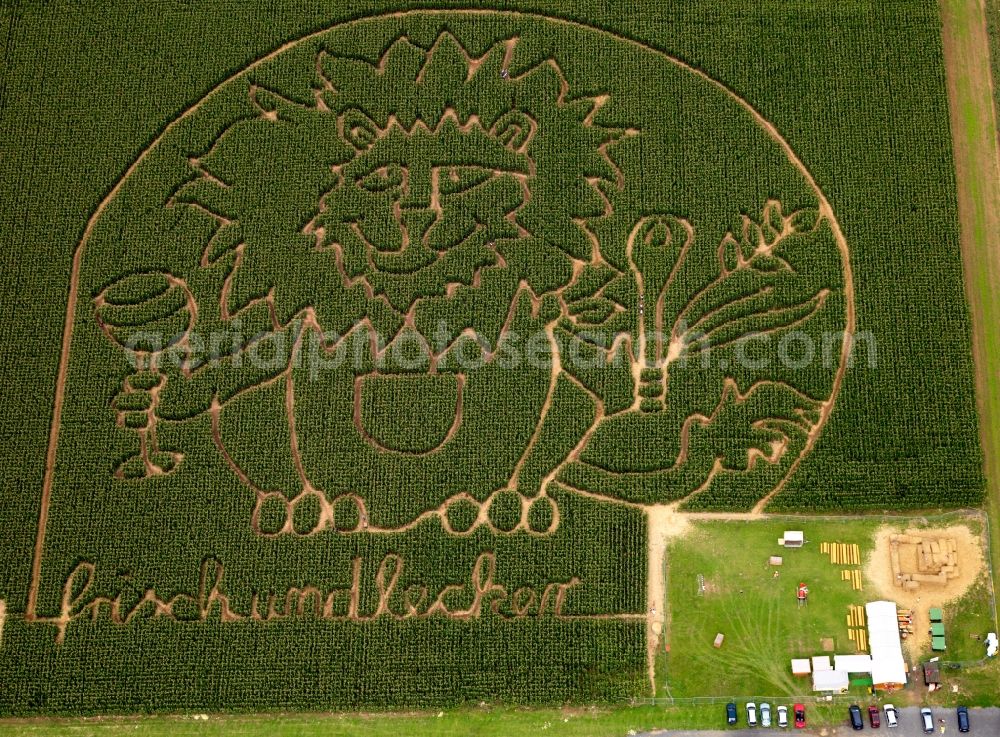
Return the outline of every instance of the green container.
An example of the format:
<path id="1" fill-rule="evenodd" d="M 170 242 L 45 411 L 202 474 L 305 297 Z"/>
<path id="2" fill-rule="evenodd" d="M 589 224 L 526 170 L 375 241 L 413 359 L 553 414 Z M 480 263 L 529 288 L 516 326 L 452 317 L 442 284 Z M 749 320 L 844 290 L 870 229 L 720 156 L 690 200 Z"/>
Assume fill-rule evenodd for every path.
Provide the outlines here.
<path id="1" fill-rule="evenodd" d="M 929 614 L 931 622 L 943 622 L 943 616 L 941 608 L 934 607 L 929 609 Z"/>
<path id="2" fill-rule="evenodd" d="M 931 635 L 934 637 L 939 637 L 943 638 L 945 635 L 945 629 L 943 623 L 939 622 L 933 622 L 931 625 Z"/>
<path id="3" fill-rule="evenodd" d="M 937 651 L 943 651 L 946 649 L 945 636 L 933 636 L 932 639 L 932 650 Z"/>

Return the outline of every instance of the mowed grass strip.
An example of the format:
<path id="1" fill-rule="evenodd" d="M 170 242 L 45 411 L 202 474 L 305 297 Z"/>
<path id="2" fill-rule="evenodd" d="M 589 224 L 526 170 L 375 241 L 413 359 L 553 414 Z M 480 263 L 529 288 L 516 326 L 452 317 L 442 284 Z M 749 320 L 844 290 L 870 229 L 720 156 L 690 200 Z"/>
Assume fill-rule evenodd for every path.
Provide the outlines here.
<path id="1" fill-rule="evenodd" d="M 540 733 L 550 737 L 607 737 L 663 729 L 719 729 L 725 727 L 725 706 L 721 703 L 673 706 L 623 706 L 615 708 L 519 709 L 467 708 L 428 713 L 390 714 L 296 714 L 229 716 L 212 716 L 207 719 L 196 719 L 191 716 L 126 717 L 93 720 L 68 719 L 0 721 L 0 737 L 117 737 L 121 735 L 144 737 L 396 737 L 403 735 L 414 737 L 537 737 Z M 844 721 L 841 704 L 829 705 L 818 704 L 807 707 L 810 726 L 820 727 Z"/>
<path id="2" fill-rule="evenodd" d="M 603 737 L 656 729 L 684 727 L 717 727 L 724 724 L 724 704 L 672 707 L 623 707 L 612 709 L 508 709 L 476 708 L 427 713 L 393 714 L 312 714 L 233 716 L 212 716 L 207 719 L 175 716 L 114 718 L 95 720 L 72 719 L 10 721 L 0 722 L 0 737 L 53 737 L 70 734 L 76 737 L 115 737 L 126 734 L 141 737 L 230 737 L 397 737 L 401 735 L 445 737 L 534 737 L 539 734 L 561 737 Z"/>
<path id="3" fill-rule="evenodd" d="M 966 290 L 971 309 L 981 434 L 988 488 L 988 505 L 993 522 L 992 545 L 994 570 L 1000 569 L 1000 332 L 995 328 L 1000 322 L 1000 296 L 995 287 L 1000 275 L 1000 157 L 997 147 L 997 129 L 989 62 L 990 54 L 984 9 L 981 3 L 964 0 L 942 0 L 943 43 L 956 167 L 961 240 L 966 276 Z"/>

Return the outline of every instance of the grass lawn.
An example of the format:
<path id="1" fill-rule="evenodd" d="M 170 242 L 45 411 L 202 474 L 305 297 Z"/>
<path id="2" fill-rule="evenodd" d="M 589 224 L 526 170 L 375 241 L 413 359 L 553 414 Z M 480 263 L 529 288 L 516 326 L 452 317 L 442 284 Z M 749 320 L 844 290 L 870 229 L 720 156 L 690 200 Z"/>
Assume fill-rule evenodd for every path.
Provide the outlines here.
<path id="1" fill-rule="evenodd" d="M 990 597 L 991 583 L 987 574 L 968 590 L 962 598 L 951 602 L 943 607 L 943 618 L 946 630 L 947 650 L 943 653 L 934 653 L 927 647 L 920 655 L 920 661 L 939 655 L 945 660 L 955 662 L 968 662 L 981 660 L 985 654 L 984 635 L 996 628 Z M 981 521 L 975 518 L 966 518 L 966 524 L 977 535 L 982 535 L 983 529 Z M 929 589 L 925 600 L 933 606 L 933 590 Z M 913 525 L 916 529 L 925 526 L 919 520 Z"/>
<path id="2" fill-rule="evenodd" d="M 962 599 L 945 607 L 943 612 L 946 631 L 947 650 L 944 656 L 950 661 L 977 661 L 983 658 L 985 651 L 984 634 L 994 629 L 994 625 L 989 600 L 989 588 L 983 581 L 970 590 Z M 951 636 L 953 628 L 956 636 Z M 928 651 L 928 658 L 933 656 Z"/>
<path id="3" fill-rule="evenodd" d="M 669 594 L 671 603 L 670 654 L 660 659 L 666 664 L 663 692 L 678 697 L 713 694 L 787 698 L 810 693 L 811 682 L 790 676 L 790 658 L 823 655 L 822 638 L 832 638 L 837 655 L 857 652 L 848 635 L 847 608 L 881 598 L 867 580 L 860 592 L 841 579 L 841 570 L 862 567 L 831 564 L 829 556 L 820 552 L 820 542 L 856 543 L 860 548 L 863 563 L 873 551 L 873 535 L 884 520 L 861 517 L 847 520 L 800 519 L 755 522 L 701 521 L 689 535 L 674 541 L 669 550 Z M 985 578 L 959 600 L 944 608 L 949 650 L 942 656 L 949 661 L 977 660 L 983 656 L 983 642 L 971 638 L 993 628 L 988 583 Z M 803 529 L 807 543 L 802 549 L 783 550 L 776 543 L 785 529 Z M 811 589 L 807 606 L 798 606 L 795 592 L 800 581 Z M 767 562 L 770 555 L 783 555 L 783 566 L 774 569 Z M 727 636 L 720 650 L 712 646 L 716 633 Z M 981 532 L 978 518 L 966 519 L 973 532 Z M 705 577 L 706 593 L 698 593 L 698 574 Z M 949 682 L 961 681 L 966 675 L 949 672 Z M 900 521 L 905 526 L 922 527 L 922 520 Z M 868 689 L 856 685 L 851 692 L 863 697 Z M 933 591 L 928 588 L 927 605 L 933 604 Z M 954 524 L 954 519 L 933 526 Z"/>
<path id="4" fill-rule="evenodd" d="M 855 591 L 849 582 L 841 580 L 841 570 L 860 566 L 836 566 L 819 550 L 821 541 L 859 544 L 863 557 L 870 552 L 872 534 L 880 523 L 873 519 L 863 518 L 851 522 L 789 521 L 744 522 L 700 521 L 690 535 L 674 543 L 669 550 L 669 592 L 671 603 L 670 653 L 667 680 L 673 696 L 722 695 L 782 696 L 808 692 L 811 684 L 791 677 L 789 659 L 823 654 L 820 638 L 832 638 L 838 654 L 856 653 L 854 643 L 849 640 L 846 619 L 849 605 L 861 605 L 872 598 L 871 592 Z M 785 529 L 803 529 L 807 543 L 802 549 L 783 550 L 776 544 Z M 805 582 L 811 591 L 806 605 L 800 607 L 795 596 L 799 582 Z M 770 555 L 783 555 L 784 564 L 776 569 L 767 564 Z M 711 644 L 719 631 L 727 637 L 719 650 Z M 697 575 L 705 577 L 706 593 L 698 593 Z"/>
<path id="5" fill-rule="evenodd" d="M 936 706 L 953 707 L 960 704 L 971 706 L 996 706 L 998 687 L 1000 683 L 1000 661 L 995 659 L 984 665 L 960 671 L 942 671 L 942 677 L 948 681 L 944 689 L 928 694 L 925 690 L 913 691 L 911 703 L 915 705 L 926 703 Z M 951 690 L 951 684 L 956 684 L 960 687 L 957 693 Z"/>
<path id="6" fill-rule="evenodd" d="M 995 329 L 1000 319 L 1000 295 L 994 285 L 1000 262 L 1000 233 L 989 222 L 1000 207 L 1000 186 L 996 176 L 998 155 L 995 101 L 1000 101 L 1000 80 L 995 76 L 1000 68 L 1000 2 L 989 0 L 984 9 L 991 50 L 992 85 L 981 66 L 977 75 L 961 62 L 961 54 L 946 53 L 957 176 L 960 222 L 967 291 L 973 319 L 973 341 L 977 372 L 977 390 L 987 490 L 987 513 L 991 520 L 991 543 L 993 570 L 1000 570 L 1000 333 Z M 971 705 L 996 705 L 1000 681 L 1000 662 L 995 661 L 948 678 L 960 682 L 958 695 L 949 688 L 928 696 L 931 704 L 951 705 L 960 701 Z M 980 3 L 963 0 L 941 0 L 945 40 L 952 39 L 952 48 L 962 49 L 974 59 L 987 55 L 974 40 L 980 36 L 973 31 L 983 25 L 984 13 Z M 944 612 L 948 620 L 975 623 L 985 605 L 985 589 L 973 590 L 963 601 Z M 973 640 L 965 641 L 960 637 L 949 640 L 949 659 L 959 659 L 965 651 L 981 652 L 981 644 Z"/>
<path id="7" fill-rule="evenodd" d="M 984 14 L 980 3 L 964 0 L 941 0 L 946 41 L 951 38 L 950 48 L 964 50 L 973 60 L 964 64 L 961 53 L 949 53 L 947 42 L 945 58 L 948 75 L 956 165 L 961 235 L 966 277 L 966 289 L 972 313 L 974 354 L 977 366 L 977 389 L 987 491 L 987 507 L 993 521 L 993 562 L 995 570 L 1000 570 L 1000 333 L 996 329 L 1000 316 L 1000 295 L 994 286 L 1000 265 L 1000 236 L 994 224 L 1000 203 L 1000 186 L 996 175 L 998 164 L 997 133 L 988 63 L 989 50 L 979 45 Z M 994 1 L 986 9 L 993 14 L 999 5 Z M 996 45 L 996 21 L 994 17 L 992 28 Z M 993 70 L 999 62 L 993 59 Z"/>

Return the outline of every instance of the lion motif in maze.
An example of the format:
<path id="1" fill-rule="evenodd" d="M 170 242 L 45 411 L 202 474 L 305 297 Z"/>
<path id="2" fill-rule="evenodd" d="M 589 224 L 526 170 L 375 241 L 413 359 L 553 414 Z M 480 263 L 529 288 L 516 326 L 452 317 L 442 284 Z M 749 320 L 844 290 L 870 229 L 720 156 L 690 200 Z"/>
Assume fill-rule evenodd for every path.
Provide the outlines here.
<path id="1" fill-rule="evenodd" d="M 405 316 L 419 298 L 444 295 L 450 284 L 474 285 L 482 268 L 498 265 L 497 240 L 522 238 L 528 234 L 515 218 L 530 196 L 529 180 L 534 164 L 527 153 L 537 123 L 523 113 L 511 110 L 486 130 L 474 113 L 463 123 L 453 109 L 446 110 L 433 130 L 419 120 L 408 130 L 392 115 L 383 129 L 361 110 L 353 109 L 339 115 L 337 127 L 357 155 L 345 164 L 333 167 L 337 185 L 323 197 L 320 213 L 304 229 L 317 237 L 316 249 L 332 251 L 346 284 L 361 279 L 370 297 L 383 296 L 392 308 Z"/>
<path id="2" fill-rule="evenodd" d="M 250 525 L 262 536 L 401 531 L 435 517 L 449 534 L 465 535 L 485 526 L 495 533 L 551 534 L 560 524 L 554 489 L 638 505 L 705 499 L 755 485 L 779 486 L 812 444 L 829 413 L 843 366 L 826 366 L 794 376 L 782 368 L 761 368 L 765 340 L 820 325 L 844 331 L 846 253 L 831 211 L 810 180 L 789 210 L 772 197 L 720 216 L 729 204 L 688 198 L 678 214 L 655 179 L 684 155 L 646 140 L 659 123 L 603 92 L 576 96 L 559 62 L 546 56 L 519 61 L 517 37 L 501 39 L 476 56 L 445 30 L 427 47 L 400 36 L 373 60 L 318 50 L 308 95 L 278 90 L 265 78 L 247 80 L 244 116 L 222 129 L 210 148 L 189 156 L 189 178 L 171 194 L 168 205 L 211 227 L 198 267 L 182 279 L 171 273 L 129 274 L 96 295 L 96 317 L 104 335 L 136 356 L 138 370 L 114 402 L 120 423 L 139 434 L 139 450 L 117 468 L 120 478 L 156 477 L 183 467 L 183 451 L 162 440 L 158 429 L 208 415 L 215 444 L 231 471 L 256 494 Z M 170 333 L 153 346 L 126 335 L 137 325 Z M 195 345 L 211 332 L 240 335 L 223 349 Z"/>
<path id="3" fill-rule="evenodd" d="M 235 472 L 258 491 L 255 527 L 272 501 L 288 511 L 274 534 L 293 531 L 298 508 L 313 503 L 321 510 L 307 534 L 327 528 L 382 530 L 369 509 L 371 492 L 345 488 L 331 494 L 329 479 L 318 483 L 309 472 L 310 456 L 341 453 L 368 467 L 388 464 L 417 483 L 438 484 L 442 465 L 469 461 L 469 446 L 485 429 L 495 437 L 489 473 L 457 481 L 431 509 L 413 508 L 403 514 L 403 524 L 438 513 L 451 532 L 446 506 L 511 504 L 509 481 L 527 451 L 551 384 L 552 365 L 502 367 L 503 342 L 513 334 L 546 336 L 546 326 L 560 315 L 557 293 L 595 252 L 585 221 L 608 214 L 607 194 L 621 176 L 606 147 L 636 131 L 601 127 L 593 119 L 606 98 L 570 98 L 562 71 L 549 60 L 510 77 L 504 72 L 516 43 L 508 39 L 476 59 L 446 32 L 427 50 L 400 37 L 375 63 L 320 53 L 314 101 L 304 105 L 255 84 L 248 91 L 258 116 L 229 127 L 210 150 L 190 159 L 196 175 L 172 197 L 172 207 L 193 207 L 218 225 L 201 259 L 205 270 L 229 263 L 217 296 L 221 322 L 244 319 L 264 307 L 270 322 L 252 344 L 281 343 L 289 355 L 270 372 L 246 370 L 239 389 L 205 409 L 216 418 L 218 444 Z M 275 466 L 294 466 L 296 488 L 274 488 L 275 480 L 253 476 L 228 442 L 226 415 L 242 412 L 246 392 L 264 392 L 278 383 L 288 425 L 288 446 L 274 453 Z M 288 172 L 271 161 L 254 170 L 236 164 L 247 146 L 294 160 L 299 142 L 306 139 L 323 161 L 319 195 L 304 226 L 279 232 L 283 219 L 271 198 Z M 158 465 L 155 458 L 178 456 L 155 448 L 157 415 L 169 416 L 169 393 L 157 384 L 143 435 L 141 474 L 168 472 L 177 464 Z M 193 383 L 219 383 L 219 372 L 236 373 L 232 357 L 215 357 L 215 365 L 182 365 L 174 396 L 191 395 Z M 325 357 L 350 348 L 360 359 L 315 380 L 296 370 L 309 343 Z M 345 415 L 352 422 L 332 433 L 325 410 L 299 400 L 303 394 L 340 396 L 348 381 L 352 398 Z M 531 500 L 525 499 L 515 529 L 527 529 Z M 558 142 L 582 152 L 573 160 L 558 155 Z M 414 419 L 402 427 L 392 422 L 402 406 Z M 334 509 L 346 509 L 347 526 L 335 521 Z M 487 408 L 490 403 L 506 411 L 503 423 Z M 492 524 L 483 510 L 475 524 Z M 302 431 L 313 422 L 327 431 Z M 110 308 L 102 294 L 98 313 Z"/>

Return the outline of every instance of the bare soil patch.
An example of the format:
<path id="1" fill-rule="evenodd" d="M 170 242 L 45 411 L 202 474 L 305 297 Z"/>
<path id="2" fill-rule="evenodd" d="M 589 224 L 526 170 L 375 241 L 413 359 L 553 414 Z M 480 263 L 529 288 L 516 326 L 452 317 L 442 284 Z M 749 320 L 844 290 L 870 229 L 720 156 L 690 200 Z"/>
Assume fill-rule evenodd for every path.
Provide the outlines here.
<path id="1" fill-rule="evenodd" d="M 912 660 L 927 646 L 929 639 L 929 627 L 928 608 L 942 606 L 963 596 L 985 572 L 982 539 L 963 523 L 950 526 L 920 529 L 889 525 L 879 528 L 874 537 L 874 549 L 865 566 L 865 576 L 873 585 L 878 595 L 887 600 L 895 601 L 900 608 L 912 609 L 914 633 L 903 642 Z M 898 533 L 931 538 L 949 538 L 954 540 L 957 546 L 958 576 L 942 584 L 925 584 L 915 590 L 908 590 L 898 585 L 891 562 L 891 536 Z"/>

